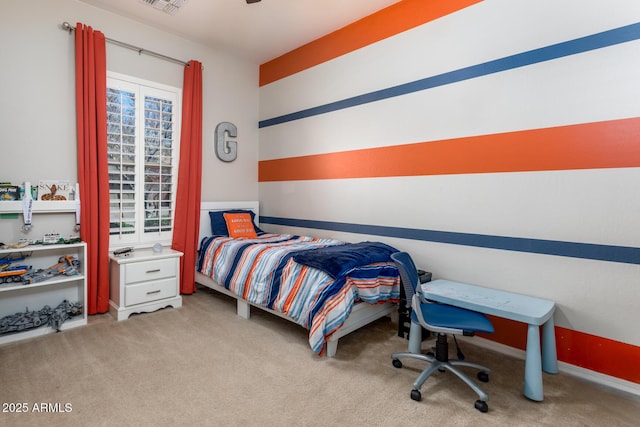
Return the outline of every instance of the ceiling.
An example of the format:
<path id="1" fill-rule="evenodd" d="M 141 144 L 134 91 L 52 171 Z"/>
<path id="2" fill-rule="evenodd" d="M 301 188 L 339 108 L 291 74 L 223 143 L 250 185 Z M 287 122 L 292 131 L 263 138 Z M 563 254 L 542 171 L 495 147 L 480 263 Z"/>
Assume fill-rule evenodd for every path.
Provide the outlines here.
<path id="1" fill-rule="evenodd" d="M 399 1 L 400 0 L 266 0 L 248 5 L 245 0 L 188 0 L 175 14 L 168 14 L 152 7 L 140 0 L 79 0 L 85 3 L 98 7 L 201 43 L 214 48 L 229 50 L 256 63 L 261 64 Z"/>

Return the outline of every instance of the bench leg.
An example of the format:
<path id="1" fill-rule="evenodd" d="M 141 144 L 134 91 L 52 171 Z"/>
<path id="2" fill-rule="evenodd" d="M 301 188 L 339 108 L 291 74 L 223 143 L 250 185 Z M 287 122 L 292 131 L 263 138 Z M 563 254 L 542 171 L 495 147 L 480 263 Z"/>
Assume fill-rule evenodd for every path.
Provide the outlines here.
<path id="1" fill-rule="evenodd" d="M 527 343 L 525 361 L 525 370 L 524 395 L 531 400 L 539 401 L 543 401 L 542 367 L 539 326 L 528 324 Z"/>
<path id="2" fill-rule="evenodd" d="M 557 354 L 555 336 L 555 327 L 553 317 L 550 317 L 548 321 L 544 323 L 542 333 L 542 370 L 551 374 L 557 374 L 558 372 Z"/>

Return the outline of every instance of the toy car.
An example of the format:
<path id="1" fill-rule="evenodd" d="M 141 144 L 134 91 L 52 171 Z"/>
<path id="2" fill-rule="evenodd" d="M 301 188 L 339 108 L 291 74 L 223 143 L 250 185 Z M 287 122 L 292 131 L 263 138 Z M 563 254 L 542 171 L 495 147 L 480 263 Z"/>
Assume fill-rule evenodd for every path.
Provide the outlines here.
<path id="1" fill-rule="evenodd" d="M 25 265 L 20 265 L 18 266 L 10 266 L 3 269 L 0 273 L 0 283 L 23 282 L 23 275 L 29 271 L 32 267 Z"/>

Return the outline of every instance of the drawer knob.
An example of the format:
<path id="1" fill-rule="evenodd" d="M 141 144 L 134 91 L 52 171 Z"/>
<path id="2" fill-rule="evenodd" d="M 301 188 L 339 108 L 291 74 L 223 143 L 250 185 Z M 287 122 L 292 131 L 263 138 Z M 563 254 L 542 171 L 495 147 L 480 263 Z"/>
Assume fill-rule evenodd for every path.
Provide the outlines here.
<path id="1" fill-rule="evenodd" d="M 146 272 L 147 274 L 152 273 L 160 272 L 160 269 L 154 269 L 152 270 L 147 270 Z"/>
<path id="2" fill-rule="evenodd" d="M 149 295 L 156 294 L 161 292 L 161 290 L 156 290 L 154 291 L 150 291 L 145 294 Z"/>

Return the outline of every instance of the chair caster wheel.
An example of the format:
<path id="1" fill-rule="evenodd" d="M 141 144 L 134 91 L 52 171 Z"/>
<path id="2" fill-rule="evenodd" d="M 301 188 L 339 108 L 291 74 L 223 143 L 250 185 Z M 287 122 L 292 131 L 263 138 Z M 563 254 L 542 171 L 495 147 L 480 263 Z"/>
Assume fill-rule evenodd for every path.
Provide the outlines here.
<path id="1" fill-rule="evenodd" d="M 421 392 L 418 390 L 414 390 L 416 389 L 412 390 L 410 396 L 412 400 L 417 401 L 421 401 Z"/>
<path id="2" fill-rule="evenodd" d="M 489 381 L 489 376 L 487 372 L 481 371 L 482 372 L 478 372 L 477 375 L 478 380 L 485 383 Z"/>
<path id="3" fill-rule="evenodd" d="M 402 363 L 399 359 L 394 359 L 393 358 L 392 363 L 395 368 L 402 368 L 403 364 Z"/>
<path id="4" fill-rule="evenodd" d="M 484 413 L 488 412 L 488 406 L 486 402 L 485 401 L 477 400 L 475 403 L 474 407 L 481 412 Z"/>

